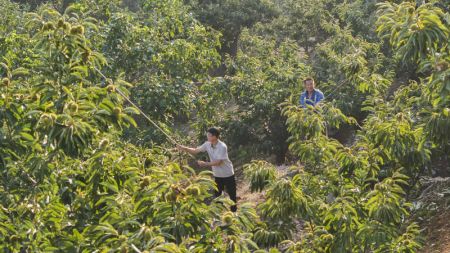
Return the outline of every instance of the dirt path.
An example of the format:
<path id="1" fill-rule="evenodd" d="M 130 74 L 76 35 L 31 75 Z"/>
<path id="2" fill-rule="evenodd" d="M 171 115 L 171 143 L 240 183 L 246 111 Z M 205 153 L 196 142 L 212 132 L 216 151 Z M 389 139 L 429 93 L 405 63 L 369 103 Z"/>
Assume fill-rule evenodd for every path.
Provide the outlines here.
<path id="1" fill-rule="evenodd" d="M 252 193 L 250 189 L 250 183 L 245 180 L 244 179 L 243 175 L 241 175 L 237 177 L 237 194 L 238 202 L 243 203 L 250 203 L 255 207 L 260 203 L 262 203 L 265 199 L 264 200 L 265 191 L 261 192 L 256 192 Z M 278 176 L 282 176 L 286 174 L 289 167 L 285 165 L 281 165 L 276 167 L 277 168 Z"/>

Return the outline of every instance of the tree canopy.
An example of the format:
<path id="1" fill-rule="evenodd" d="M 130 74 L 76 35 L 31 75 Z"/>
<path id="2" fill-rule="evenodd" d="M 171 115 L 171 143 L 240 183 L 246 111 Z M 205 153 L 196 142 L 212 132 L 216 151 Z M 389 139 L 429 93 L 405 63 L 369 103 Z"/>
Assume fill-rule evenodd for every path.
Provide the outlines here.
<path id="1" fill-rule="evenodd" d="M 450 132 L 450 1 L 438 1 L 224 0 L 148 0 L 132 1 L 110 0 L 20 1 L 0 0 L 0 226 L 0 249 L 6 252 L 418 252 L 425 244 L 421 211 L 417 201 L 423 177 L 449 176 Z M 240 180 L 248 182 L 250 191 L 263 197 L 263 201 L 256 203 L 239 202 L 236 214 L 227 210 L 234 203 L 225 197 L 213 198 L 214 181 L 209 171 L 201 171 L 193 165 L 192 158 L 176 152 L 168 134 L 179 142 L 196 145 L 205 139 L 205 130 L 212 125 L 221 126 L 232 159 Z M 325 95 L 325 100 L 315 106 L 299 107 L 299 98 L 305 77 L 314 77 L 317 86 Z M 123 95 L 135 102 L 165 133 L 148 122 Z M 275 165 L 289 163 L 288 172 L 282 174 Z"/>

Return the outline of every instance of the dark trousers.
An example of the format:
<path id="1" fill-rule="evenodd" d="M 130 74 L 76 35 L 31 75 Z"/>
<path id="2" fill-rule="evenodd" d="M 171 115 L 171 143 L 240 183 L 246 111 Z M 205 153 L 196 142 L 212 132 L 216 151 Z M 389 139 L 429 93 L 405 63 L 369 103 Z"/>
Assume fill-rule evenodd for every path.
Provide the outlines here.
<path id="1" fill-rule="evenodd" d="M 230 199 L 234 201 L 235 205 L 231 206 L 231 210 L 232 212 L 236 212 L 237 208 L 236 202 L 237 204 L 236 189 L 236 182 L 234 174 L 233 176 L 223 178 L 219 177 L 215 177 L 215 181 L 217 185 L 218 190 L 216 191 L 215 192 L 215 197 L 218 197 L 223 194 L 221 193 L 225 190 L 228 194 L 230 197 Z"/>

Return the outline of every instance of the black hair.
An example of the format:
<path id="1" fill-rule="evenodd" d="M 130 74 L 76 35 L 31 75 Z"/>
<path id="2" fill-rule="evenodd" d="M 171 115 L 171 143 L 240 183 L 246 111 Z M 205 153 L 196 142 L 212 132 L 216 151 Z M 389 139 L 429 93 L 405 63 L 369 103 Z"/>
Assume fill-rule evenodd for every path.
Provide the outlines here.
<path id="1" fill-rule="evenodd" d="M 218 139 L 220 135 L 220 131 L 219 129 L 215 127 L 212 127 L 208 129 L 207 132 L 214 136 L 216 136 Z"/>
<path id="2" fill-rule="evenodd" d="M 315 80 L 311 77 L 308 77 L 304 79 L 303 82 L 305 85 L 307 81 L 312 81 L 313 84 L 315 84 Z"/>

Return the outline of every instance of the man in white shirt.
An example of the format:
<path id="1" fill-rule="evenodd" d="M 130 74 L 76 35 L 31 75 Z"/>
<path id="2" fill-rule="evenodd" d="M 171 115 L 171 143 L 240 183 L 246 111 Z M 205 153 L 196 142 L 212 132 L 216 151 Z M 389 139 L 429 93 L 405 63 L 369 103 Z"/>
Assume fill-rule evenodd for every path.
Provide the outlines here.
<path id="1" fill-rule="evenodd" d="M 225 189 L 230 197 L 230 199 L 237 203 L 236 194 L 236 184 L 233 166 L 228 156 L 227 148 L 226 144 L 219 139 L 220 135 L 220 130 L 216 128 L 212 127 L 207 130 L 207 141 L 200 146 L 196 148 L 191 148 L 181 145 L 177 145 L 177 149 L 193 154 L 197 154 L 201 152 L 207 152 L 210 158 L 210 162 L 200 161 L 197 162 L 199 166 L 204 167 L 212 167 L 213 174 L 217 185 L 218 191 L 214 192 L 216 197 L 220 196 Z M 235 212 L 237 209 L 236 203 L 235 205 L 231 206 L 231 211 Z"/>

